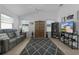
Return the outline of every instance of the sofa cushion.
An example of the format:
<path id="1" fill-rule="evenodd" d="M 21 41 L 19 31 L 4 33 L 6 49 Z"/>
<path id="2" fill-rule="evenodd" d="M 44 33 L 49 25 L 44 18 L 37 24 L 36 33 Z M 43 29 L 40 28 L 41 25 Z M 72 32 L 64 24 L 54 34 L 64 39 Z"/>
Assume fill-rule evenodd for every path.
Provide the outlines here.
<path id="1" fill-rule="evenodd" d="M 21 38 L 19 37 L 14 37 L 16 38 L 12 38 L 17 40 Z"/>
<path id="2" fill-rule="evenodd" d="M 20 37 L 24 37 L 24 35 L 20 35 Z"/>
<path id="3" fill-rule="evenodd" d="M 20 39 L 22 37 L 19 36 L 17 37 L 16 38 L 16 39 Z"/>
<path id="4" fill-rule="evenodd" d="M 16 35 L 12 32 L 8 33 L 7 33 L 10 38 L 14 38 L 15 36 Z"/>
<path id="5" fill-rule="evenodd" d="M 17 38 L 18 37 L 20 36 L 19 32 L 16 31 L 15 33 Z"/>
<path id="6" fill-rule="evenodd" d="M 0 30 L 0 33 L 4 33 L 4 31 L 2 30 Z"/>
<path id="7" fill-rule="evenodd" d="M 14 38 L 12 39 L 11 40 L 10 38 L 9 43 L 16 42 L 16 39 Z"/>
<path id="8" fill-rule="evenodd" d="M 9 39 L 8 35 L 5 33 L 0 33 L 0 40 L 4 40 Z"/>

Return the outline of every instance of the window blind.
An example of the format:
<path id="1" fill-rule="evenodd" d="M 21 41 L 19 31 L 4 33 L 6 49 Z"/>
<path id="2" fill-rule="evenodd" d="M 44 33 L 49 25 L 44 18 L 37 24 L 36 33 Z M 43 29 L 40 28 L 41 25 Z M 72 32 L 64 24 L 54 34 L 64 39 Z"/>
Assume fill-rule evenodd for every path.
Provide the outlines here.
<path id="1" fill-rule="evenodd" d="M 1 14 L 1 22 L 8 23 L 13 23 L 13 18 L 10 17 L 3 14 Z"/>

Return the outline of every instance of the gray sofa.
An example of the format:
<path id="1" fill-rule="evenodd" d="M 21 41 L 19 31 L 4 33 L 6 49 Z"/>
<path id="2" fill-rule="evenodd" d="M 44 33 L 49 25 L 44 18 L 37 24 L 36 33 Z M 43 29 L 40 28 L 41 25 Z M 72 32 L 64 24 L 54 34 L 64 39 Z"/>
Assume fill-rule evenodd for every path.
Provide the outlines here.
<path id="1" fill-rule="evenodd" d="M 18 35 L 17 30 L 13 29 L 2 29 L 4 30 L 0 30 L 0 34 L 3 33 L 7 34 L 4 36 L 8 36 L 8 39 L 5 38 L 1 39 L 0 40 L 0 51 L 1 49 L 0 54 L 2 54 L 6 52 L 17 45 L 18 44 L 26 38 L 24 35 Z"/>

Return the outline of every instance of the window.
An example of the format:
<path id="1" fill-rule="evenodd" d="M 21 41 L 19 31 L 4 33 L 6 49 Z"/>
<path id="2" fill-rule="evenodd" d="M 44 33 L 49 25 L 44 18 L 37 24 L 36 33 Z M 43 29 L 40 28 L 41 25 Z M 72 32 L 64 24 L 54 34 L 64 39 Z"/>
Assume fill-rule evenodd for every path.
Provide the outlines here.
<path id="1" fill-rule="evenodd" d="M 47 32 L 51 32 L 51 25 L 52 21 L 50 20 L 46 22 L 47 24 L 46 28 L 47 26 Z"/>
<path id="2" fill-rule="evenodd" d="M 0 19 L 1 25 L 1 29 L 12 29 L 13 19 L 10 17 L 3 14 L 1 14 L 1 21 Z"/>
<path id="3" fill-rule="evenodd" d="M 22 27 L 22 32 L 28 32 L 29 30 L 28 24 L 23 24 Z"/>
<path id="4" fill-rule="evenodd" d="M 23 20 L 21 20 L 22 32 L 29 32 L 29 21 Z"/>
<path id="5" fill-rule="evenodd" d="M 51 24 L 47 24 L 47 32 L 51 32 Z"/>
<path id="6" fill-rule="evenodd" d="M 12 29 L 12 24 L 1 22 L 1 29 Z"/>

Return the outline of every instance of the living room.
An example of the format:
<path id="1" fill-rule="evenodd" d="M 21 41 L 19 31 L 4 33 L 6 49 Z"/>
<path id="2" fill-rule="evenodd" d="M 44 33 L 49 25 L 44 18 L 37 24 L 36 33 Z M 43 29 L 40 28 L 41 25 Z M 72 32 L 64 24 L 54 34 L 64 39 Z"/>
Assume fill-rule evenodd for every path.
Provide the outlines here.
<path id="1" fill-rule="evenodd" d="M 0 41 L 0 54 L 3 55 L 78 55 L 79 49 L 79 42 L 78 38 L 79 30 L 78 31 L 79 27 L 78 25 L 79 21 L 79 4 L 49 4 L 0 4 L 0 38 L 1 36 Z"/>

